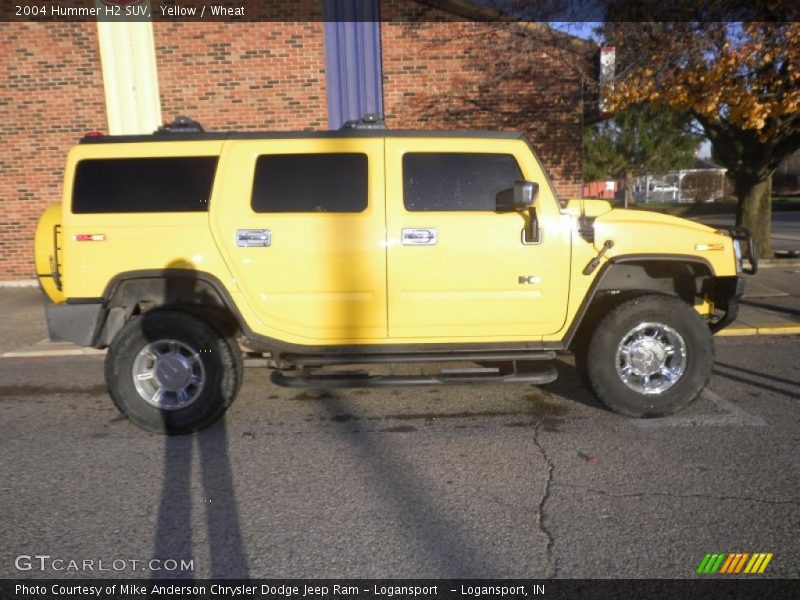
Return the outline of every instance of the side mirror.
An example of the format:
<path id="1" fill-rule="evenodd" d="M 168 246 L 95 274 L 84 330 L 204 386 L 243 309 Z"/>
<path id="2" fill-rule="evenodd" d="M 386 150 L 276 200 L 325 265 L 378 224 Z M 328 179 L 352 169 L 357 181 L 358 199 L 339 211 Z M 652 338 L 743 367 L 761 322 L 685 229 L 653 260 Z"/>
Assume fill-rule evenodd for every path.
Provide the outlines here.
<path id="1" fill-rule="evenodd" d="M 516 209 L 518 210 L 531 207 L 533 205 L 538 194 L 538 183 L 527 181 L 516 181 L 514 187 L 514 204 Z"/>
<path id="2" fill-rule="evenodd" d="M 515 182 L 514 187 L 499 192 L 496 197 L 496 210 L 501 212 L 516 211 L 523 210 L 529 208 L 534 204 L 539 188 L 538 183 L 529 181 L 519 180 Z"/>

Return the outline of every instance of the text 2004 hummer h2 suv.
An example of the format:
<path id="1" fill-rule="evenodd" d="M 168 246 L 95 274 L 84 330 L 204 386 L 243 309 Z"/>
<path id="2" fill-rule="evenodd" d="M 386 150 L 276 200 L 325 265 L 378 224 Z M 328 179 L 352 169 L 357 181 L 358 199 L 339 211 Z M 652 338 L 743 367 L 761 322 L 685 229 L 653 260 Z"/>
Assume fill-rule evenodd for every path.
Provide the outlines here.
<path id="1" fill-rule="evenodd" d="M 543 167 L 524 136 L 515 133 L 394 131 L 355 124 L 335 133 L 205 133 L 198 127 L 168 127 L 148 136 L 83 138 L 67 158 L 63 202 L 44 213 L 36 237 L 36 269 L 47 298 L 47 323 L 52 336 L 95 348 L 109 347 L 104 372 L 113 401 L 132 422 L 147 429 L 175 433 L 197 430 L 217 420 L 236 397 L 243 376 L 240 345 L 272 355 L 272 382 L 284 386 L 347 387 L 465 383 L 549 383 L 557 376 L 547 362 L 559 351 L 573 351 L 581 377 L 601 401 L 615 412 L 635 417 L 666 415 L 686 406 L 706 384 L 713 361 L 712 333 L 733 321 L 743 288 L 741 272 L 756 269 L 746 232 L 717 230 L 689 221 L 650 212 L 614 209 L 604 200 L 558 200 Z M 427 362 L 429 375 L 377 375 L 340 366 Z M 448 361 L 480 362 L 481 369 L 431 369 Z"/>

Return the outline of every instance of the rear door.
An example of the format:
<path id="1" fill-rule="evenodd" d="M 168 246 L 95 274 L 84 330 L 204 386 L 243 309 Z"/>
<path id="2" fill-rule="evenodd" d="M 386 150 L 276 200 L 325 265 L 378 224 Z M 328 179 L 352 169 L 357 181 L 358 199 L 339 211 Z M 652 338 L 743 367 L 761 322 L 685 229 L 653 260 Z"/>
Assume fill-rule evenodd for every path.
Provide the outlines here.
<path id="1" fill-rule="evenodd" d="M 568 218 L 561 214 L 544 173 L 524 141 L 516 139 L 436 139 L 386 138 L 389 336 L 393 338 L 428 338 L 444 342 L 516 340 L 536 340 L 561 328 L 566 317 L 570 253 Z M 518 178 L 539 182 L 540 190 L 536 205 L 542 232 L 539 244 L 523 243 L 524 212 L 496 212 L 496 196 L 499 191 L 512 188 Z"/>
<path id="2" fill-rule="evenodd" d="M 387 338 L 383 139 L 312 139 L 226 141 L 211 209 L 214 234 L 252 314 L 260 322 L 259 333 L 300 344 L 352 343 Z"/>

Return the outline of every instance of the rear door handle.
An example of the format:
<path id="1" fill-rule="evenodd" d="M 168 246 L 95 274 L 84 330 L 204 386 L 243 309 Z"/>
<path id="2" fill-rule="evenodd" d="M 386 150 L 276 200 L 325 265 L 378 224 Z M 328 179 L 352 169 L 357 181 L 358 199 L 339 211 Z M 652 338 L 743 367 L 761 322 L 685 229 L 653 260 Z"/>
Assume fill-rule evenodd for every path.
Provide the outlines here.
<path id="1" fill-rule="evenodd" d="M 236 243 L 238 247 L 267 247 L 271 246 L 271 231 L 267 229 L 238 229 L 236 235 Z"/>
<path id="2" fill-rule="evenodd" d="M 434 228 L 419 228 L 415 229 L 402 229 L 402 245 L 436 245 L 437 241 L 437 230 Z"/>

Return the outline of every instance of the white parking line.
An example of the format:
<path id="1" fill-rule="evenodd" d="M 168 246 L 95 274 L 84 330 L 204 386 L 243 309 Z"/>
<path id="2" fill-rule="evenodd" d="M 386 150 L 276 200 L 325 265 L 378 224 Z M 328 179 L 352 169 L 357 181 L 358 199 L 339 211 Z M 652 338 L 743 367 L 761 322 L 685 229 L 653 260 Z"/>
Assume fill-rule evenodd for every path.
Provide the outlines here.
<path id="1" fill-rule="evenodd" d="M 635 421 L 636 425 L 645 428 L 658 428 L 700 426 L 762 426 L 766 425 L 765 421 L 760 417 L 749 413 L 729 401 L 724 399 L 709 389 L 705 389 L 699 397 L 707 399 L 724 412 L 717 414 L 675 416 L 653 419 L 642 419 Z"/>

